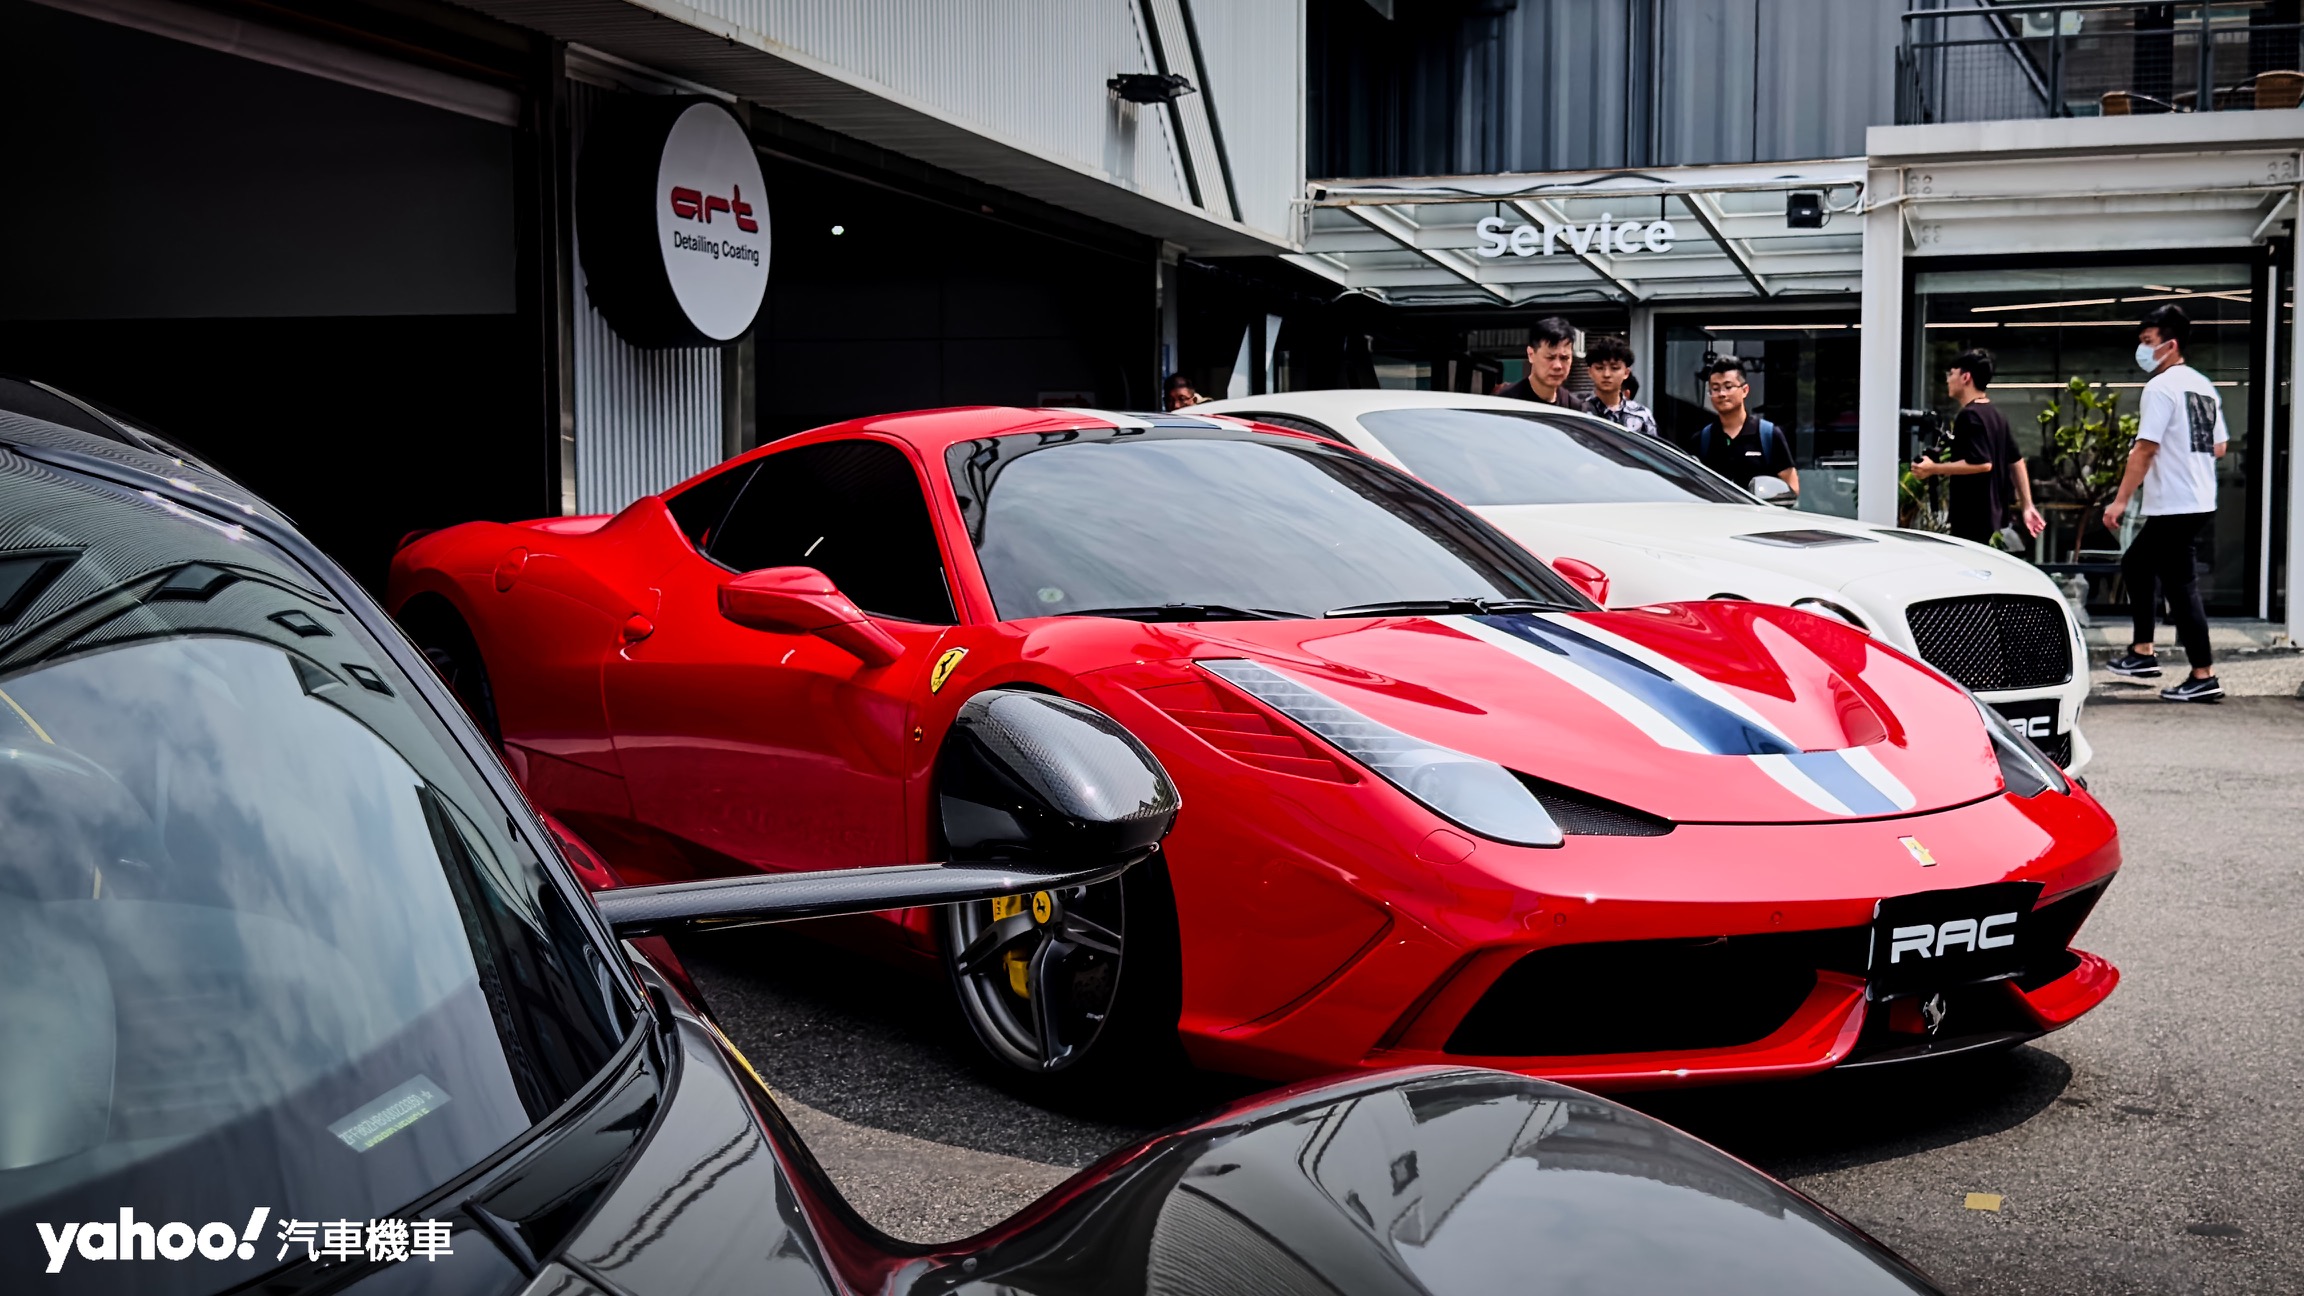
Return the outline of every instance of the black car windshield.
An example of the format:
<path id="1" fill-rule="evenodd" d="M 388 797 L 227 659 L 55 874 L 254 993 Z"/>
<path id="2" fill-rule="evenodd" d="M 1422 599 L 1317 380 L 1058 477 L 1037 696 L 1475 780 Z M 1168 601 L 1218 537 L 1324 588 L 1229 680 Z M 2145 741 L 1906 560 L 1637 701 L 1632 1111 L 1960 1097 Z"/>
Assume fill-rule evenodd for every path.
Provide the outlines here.
<path id="1" fill-rule="evenodd" d="M 1537 559 L 1474 516 L 1397 471 L 1357 453 L 1308 440 L 1260 433 L 1151 428 L 989 438 L 953 446 L 947 462 L 995 604 L 1003 619 L 1096 612 L 1154 617 L 1173 604 L 1177 620 L 1270 615 L 1317 617 L 1334 608 L 1409 601 L 1526 600 L 1571 607 L 1591 606 Z"/>
<path id="2" fill-rule="evenodd" d="M 51 1232 L 73 1221 L 153 1224 L 161 1258 L 121 1272 L 141 1292 L 209 1291 L 244 1282 L 278 1263 L 282 1223 L 383 1220 L 500 1148 L 568 1098 L 609 1060 L 629 1022 L 569 899 L 437 717 L 367 632 L 295 560 L 246 530 L 160 499 L 70 476 L 0 452 L 0 1005 L 0 1261 L 14 1274 L 48 1270 Z M 166 1253 L 209 1222 L 229 1224 L 180 1264 Z M 88 1236 L 62 1262 L 146 1240 Z M 267 1212 L 251 1247 L 238 1249 L 258 1207 Z"/>
<path id="3" fill-rule="evenodd" d="M 1416 475 L 1466 504 L 1477 507 L 1506 505 L 1701 501 L 1750 504 L 1755 501 L 1694 460 L 1655 439 L 1578 419 L 1552 419 L 1506 410 L 1421 408 L 1372 411 L 1359 416 L 1360 424 Z"/>

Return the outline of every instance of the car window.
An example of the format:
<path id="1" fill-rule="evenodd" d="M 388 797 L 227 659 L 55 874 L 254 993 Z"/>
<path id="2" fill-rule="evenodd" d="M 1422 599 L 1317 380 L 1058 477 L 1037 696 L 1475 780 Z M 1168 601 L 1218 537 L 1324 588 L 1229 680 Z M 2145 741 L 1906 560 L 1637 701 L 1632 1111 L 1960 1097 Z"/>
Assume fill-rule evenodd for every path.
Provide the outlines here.
<path id="1" fill-rule="evenodd" d="M 1466 504 L 1476 506 L 1577 503 L 1688 502 L 1752 503 L 1751 498 L 1689 457 L 1655 439 L 1578 419 L 1548 419 L 1539 415 L 1488 409 L 1393 409 L 1360 414 L 1361 426 L 1418 476 Z"/>
<path id="2" fill-rule="evenodd" d="M 1052 446 L 1025 434 L 962 443 L 947 453 L 956 490 L 999 614 L 1005 619 L 1184 603 L 1314 616 L 1341 606 L 1415 599 L 1535 599 L 1575 606 L 1588 605 L 1530 554 L 1481 521 L 1395 469 L 1355 452 L 1299 438 L 1248 432 L 1138 429 L 1080 433 Z"/>
<path id="3" fill-rule="evenodd" d="M 708 551 L 711 559 L 739 573 L 774 567 L 802 566 L 820 569 L 856 606 L 876 616 L 944 625 L 955 620 L 938 545 L 916 472 L 901 450 L 882 442 L 855 440 L 821 443 L 772 454 L 755 461 L 755 471 L 723 521 Z"/>
<path id="4" fill-rule="evenodd" d="M 239 525 L 0 455 L 0 570 L 11 571 L 0 648 L 0 1062 L 0 1236 L 32 1240 L 36 1221 L 115 1219 L 127 1204 L 144 1220 L 206 1221 L 261 1205 L 304 1219 L 383 1219 L 479 1162 L 567 1100 L 605 1065 L 629 1023 L 570 897 L 392 658 L 295 561 Z M 272 1268 L 276 1246 L 245 1260 L 137 1267 L 139 1291 L 214 1290 Z"/>
<path id="5" fill-rule="evenodd" d="M 667 501 L 667 508 L 684 534 L 699 552 L 709 551 L 732 504 L 752 477 L 757 461 L 728 468 L 671 496 Z"/>

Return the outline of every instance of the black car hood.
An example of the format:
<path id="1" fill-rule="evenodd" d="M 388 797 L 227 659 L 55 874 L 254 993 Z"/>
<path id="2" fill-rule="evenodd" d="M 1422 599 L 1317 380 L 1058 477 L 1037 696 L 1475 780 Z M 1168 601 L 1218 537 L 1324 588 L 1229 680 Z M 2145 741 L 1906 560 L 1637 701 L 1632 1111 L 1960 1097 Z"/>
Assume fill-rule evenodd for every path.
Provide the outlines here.
<path id="1" fill-rule="evenodd" d="M 1707 1145 L 1623 1106 L 1555 1084 L 1489 1070 L 1424 1069 L 1286 1089 L 1128 1148 L 1075 1176 L 1016 1217 L 974 1238 L 945 1246 L 917 1247 L 885 1238 L 850 1211 L 742 1061 L 702 1019 L 679 1013 L 674 1090 L 647 1146 L 545 1276 L 564 1288 L 703 1296 L 725 1292 L 1039 1293 L 1058 1294 L 1314 1293 L 1452 1296 L 1510 1290 L 1551 1293 L 1734 1291 L 1853 1294 L 1935 1291 L 1915 1270 L 1813 1202 Z"/>

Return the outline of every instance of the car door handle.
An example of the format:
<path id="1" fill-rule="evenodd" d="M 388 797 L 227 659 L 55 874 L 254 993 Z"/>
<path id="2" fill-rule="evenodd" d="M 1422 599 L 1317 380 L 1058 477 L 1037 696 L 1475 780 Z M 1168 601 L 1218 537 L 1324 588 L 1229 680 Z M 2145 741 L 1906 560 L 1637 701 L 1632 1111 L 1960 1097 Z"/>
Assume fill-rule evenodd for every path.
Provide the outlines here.
<path id="1" fill-rule="evenodd" d="M 652 635 L 655 629 L 654 623 L 644 615 L 634 613 L 625 620 L 620 629 L 620 637 L 627 646 L 645 639 Z"/>

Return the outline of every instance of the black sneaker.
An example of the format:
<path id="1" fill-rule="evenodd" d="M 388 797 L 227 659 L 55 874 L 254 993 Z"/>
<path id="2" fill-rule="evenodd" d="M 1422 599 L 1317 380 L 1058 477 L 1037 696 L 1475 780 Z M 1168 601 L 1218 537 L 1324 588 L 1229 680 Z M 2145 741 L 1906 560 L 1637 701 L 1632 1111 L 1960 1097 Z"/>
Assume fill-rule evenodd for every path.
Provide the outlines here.
<path id="1" fill-rule="evenodd" d="M 2163 674 L 2155 656 L 2139 654 L 2131 651 L 2107 662 L 2105 668 L 2115 674 L 2132 678 L 2158 678 Z"/>
<path id="2" fill-rule="evenodd" d="M 2190 678 L 2175 686 L 2161 690 L 2159 695 L 2165 700 L 2181 702 L 2220 702 L 2225 695 L 2219 681 L 2213 676 L 2204 679 Z"/>

